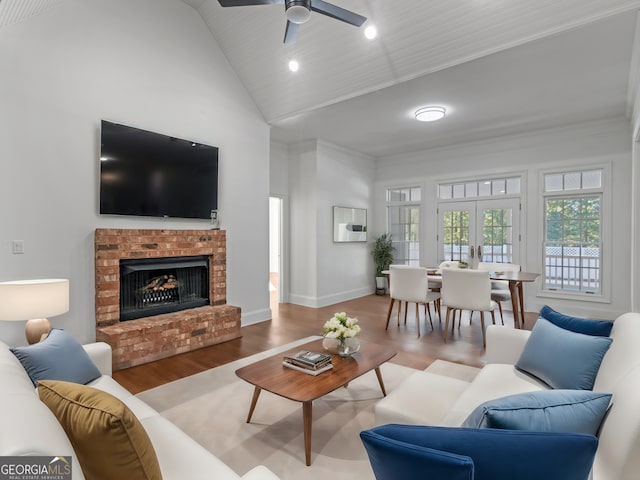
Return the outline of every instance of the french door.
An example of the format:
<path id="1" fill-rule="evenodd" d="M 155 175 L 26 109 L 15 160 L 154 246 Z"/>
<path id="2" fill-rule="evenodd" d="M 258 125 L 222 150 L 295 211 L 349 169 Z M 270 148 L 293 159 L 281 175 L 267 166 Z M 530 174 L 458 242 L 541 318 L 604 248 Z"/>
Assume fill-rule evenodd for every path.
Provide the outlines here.
<path id="1" fill-rule="evenodd" d="M 515 198 L 473 201 L 447 202 L 439 202 L 438 213 L 438 257 L 440 261 L 447 260 L 454 260 L 467 262 L 470 268 L 477 268 L 479 262 L 520 263 L 520 200 Z"/>

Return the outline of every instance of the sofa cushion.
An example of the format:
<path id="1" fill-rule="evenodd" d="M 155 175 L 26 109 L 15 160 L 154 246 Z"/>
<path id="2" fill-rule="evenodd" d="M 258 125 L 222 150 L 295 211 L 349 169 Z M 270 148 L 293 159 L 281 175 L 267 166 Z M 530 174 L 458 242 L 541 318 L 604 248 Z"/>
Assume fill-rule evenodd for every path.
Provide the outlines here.
<path id="1" fill-rule="evenodd" d="M 174 424 L 162 416 L 158 415 L 140 420 L 154 446 L 164 479 L 213 480 L 237 480 L 241 477 L 227 465 Z M 202 427 L 206 430 L 213 427 L 205 422 Z M 247 470 L 252 460 L 247 458 L 245 462 Z M 264 480 L 273 478 L 273 474 L 261 477 Z M 220 431 L 221 436 L 225 433 Z"/>
<path id="2" fill-rule="evenodd" d="M 539 318 L 536 323 L 521 355 L 515 367 L 542 380 L 553 388 L 591 390 L 593 386 L 600 364 L 612 341 L 609 337 L 587 335 L 566 330 L 557 326 L 543 318 Z"/>
<path id="3" fill-rule="evenodd" d="M 515 430 L 526 430 L 552 432 L 570 432 L 596 435 L 609 405 L 612 395 L 605 393 L 598 393 L 582 390 L 558 390 L 531 392 L 503 397 L 479 405 L 465 421 L 461 427 L 480 428 L 495 428 Z"/>
<path id="4" fill-rule="evenodd" d="M 459 427 L 475 408 L 482 403 L 501 397 L 522 393 L 549 389 L 548 385 L 534 377 L 518 370 L 513 365 L 505 364 L 488 364 L 483 367 L 469 386 L 450 407 L 445 419 L 436 425 Z M 429 397 L 425 397 L 423 408 L 428 409 L 431 401 Z"/>
<path id="5" fill-rule="evenodd" d="M 72 336 L 60 329 L 52 329 L 48 336 L 41 342 L 28 346 L 11 348 L 12 352 L 20 361 L 35 386 L 39 380 L 60 380 L 77 383 L 85 384 L 101 376 L 100 372 L 83 348 Z"/>
<path id="6" fill-rule="evenodd" d="M 134 478 L 144 480 L 158 480 L 162 478 L 155 451 L 144 428 L 133 414 L 120 400 L 105 392 L 89 387 L 69 382 L 41 380 L 38 384 L 38 393 L 41 399 L 55 415 L 67 434 L 73 446 L 85 476 L 94 479 Z"/>
<path id="7" fill-rule="evenodd" d="M 441 424 L 452 404 L 469 387 L 469 382 L 454 378 L 423 371 L 418 371 L 413 373 L 395 389 L 375 405 L 376 424 L 396 423 L 436 425 Z M 433 392 L 439 392 L 435 396 Z"/>
<path id="8" fill-rule="evenodd" d="M 545 305 L 540 311 L 539 316 L 549 321 L 558 327 L 578 333 L 597 336 L 609 336 L 613 325 L 613 321 L 603 320 L 594 320 L 575 317 L 563 314 L 556 311 L 550 307 Z"/>

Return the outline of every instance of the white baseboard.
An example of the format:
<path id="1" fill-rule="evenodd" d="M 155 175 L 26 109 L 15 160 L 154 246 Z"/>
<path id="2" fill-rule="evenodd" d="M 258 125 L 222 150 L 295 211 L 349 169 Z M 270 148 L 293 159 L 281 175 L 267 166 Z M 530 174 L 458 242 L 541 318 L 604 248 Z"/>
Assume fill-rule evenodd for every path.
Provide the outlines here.
<path id="1" fill-rule="evenodd" d="M 333 294 L 327 295 L 320 297 L 315 297 L 292 294 L 289 295 L 289 302 L 298 305 L 314 308 L 319 308 L 332 305 L 354 299 L 373 294 L 376 291 L 369 286 Z"/>
<path id="2" fill-rule="evenodd" d="M 241 318 L 241 326 L 246 326 L 259 323 L 273 319 L 272 318 L 272 313 L 270 307 L 265 309 L 257 310 L 252 312 L 248 312 L 242 311 Z"/>

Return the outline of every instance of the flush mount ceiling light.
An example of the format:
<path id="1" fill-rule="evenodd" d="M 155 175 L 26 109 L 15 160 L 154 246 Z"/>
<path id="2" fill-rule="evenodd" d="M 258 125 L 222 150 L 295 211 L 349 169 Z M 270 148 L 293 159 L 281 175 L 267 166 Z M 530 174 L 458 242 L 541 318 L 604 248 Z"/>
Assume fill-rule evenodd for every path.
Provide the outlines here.
<path id="1" fill-rule="evenodd" d="M 425 107 L 422 107 L 415 111 L 415 116 L 416 120 L 424 122 L 430 122 L 439 120 L 445 117 L 446 110 L 444 107 L 438 106 L 429 106 Z"/>
<path id="2" fill-rule="evenodd" d="M 299 63 L 295 60 L 290 60 L 288 64 L 289 69 L 293 72 L 297 72 L 299 69 Z"/>

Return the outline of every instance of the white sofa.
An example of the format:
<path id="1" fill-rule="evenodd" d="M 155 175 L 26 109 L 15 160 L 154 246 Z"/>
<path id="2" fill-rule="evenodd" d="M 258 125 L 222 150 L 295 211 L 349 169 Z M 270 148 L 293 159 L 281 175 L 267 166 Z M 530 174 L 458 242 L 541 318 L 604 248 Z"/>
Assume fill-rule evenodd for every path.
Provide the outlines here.
<path id="1" fill-rule="evenodd" d="M 481 403 L 504 396 L 550 388 L 534 378 L 517 370 L 515 365 L 531 332 L 493 325 L 487 329 L 487 363 L 472 381 L 468 382 L 427 372 L 416 372 L 376 405 L 376 424 L 398 423 L 449 426 L 460 426 L 469 414 Z M 640 313 L 627 313 L 615 320 L 611 335 L 613 341 L 602 362 L 596 378 L 593 391 L 613 393 L 611 406 L 600 428 L 599 443 L 592 472 L 593 480 L 637 480 L 640 476 Z"/>
<path id="2" fill-rule="evenodd" d="M 277 476 L 263 466 L 257 466 L 241 476 L 232 471 L 229 467 L 153 409 L 119 385 L 111 376 L 112 370 L 111 347 L 105 343 L 94 343 L 83 346 L 103 375 L 87 385 L 108 392 L 123 401 L 139 419 L 154 446 L 164 480 L 230 479 L 259 480 L 278 480 Z M 72 479 L 79 480 L 85 479 L 72 447 L 63 429 L 46 405 L 40 401 L 38 394 L 22 365 L 5 344 L 0 341 L 0 383 L 2 387 L 0 395 L 0 422 L 3 432 L 0 438 L 0 456 L 72 456 Z"/>

